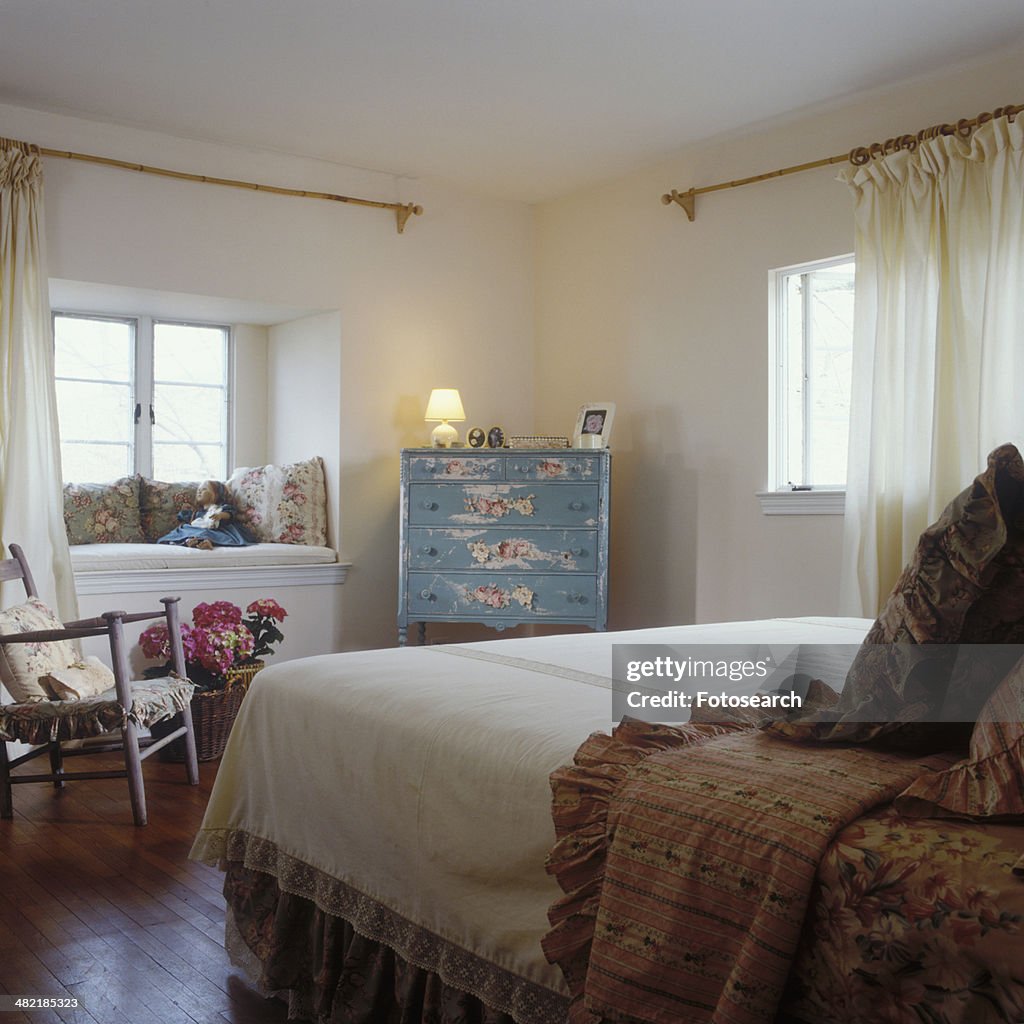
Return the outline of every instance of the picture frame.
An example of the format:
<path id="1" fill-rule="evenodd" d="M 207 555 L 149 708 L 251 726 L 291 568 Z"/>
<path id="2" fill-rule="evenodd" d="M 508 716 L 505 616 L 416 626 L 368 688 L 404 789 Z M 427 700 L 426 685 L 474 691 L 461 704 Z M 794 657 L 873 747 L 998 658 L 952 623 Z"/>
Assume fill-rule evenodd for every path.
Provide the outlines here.
<path id="1" fill-rule="evenodd" d="M 614 402 L 587 402 L 579 408 L 574 433 L 574 447 L 608 447 L 616 408 Z"/>
<path id="2" fill-rule="evenodd" d="M 487 436 L 487 446 L 493 449 L 505 447 L 505 436 L 503 428 L 499 426 L 492 426 L 489 430 Z"/>
<path id="3" fill-rule="evenodd" d="M 482 427 L 472 427 L 467 434 L 467 443 L 470 448 L 479 448 L 484 447 L 487 439 L 487 435 Z"/>

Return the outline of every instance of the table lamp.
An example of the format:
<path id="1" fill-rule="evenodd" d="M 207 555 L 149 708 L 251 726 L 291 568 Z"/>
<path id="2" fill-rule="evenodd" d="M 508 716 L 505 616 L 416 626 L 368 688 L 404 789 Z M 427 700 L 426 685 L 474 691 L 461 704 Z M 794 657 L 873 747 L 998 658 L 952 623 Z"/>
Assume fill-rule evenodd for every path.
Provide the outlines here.
<path id="1" fill-rule="evenodd" d="M 448 421 L 463 422 L 466 418 L 458 390 L 452 388 L 432 389 L 425 416 L 425 422 L 439 422 L 432 432 L 431 443 L 433 447 L 448 448 L 458 441 L 458 432 Z"/>

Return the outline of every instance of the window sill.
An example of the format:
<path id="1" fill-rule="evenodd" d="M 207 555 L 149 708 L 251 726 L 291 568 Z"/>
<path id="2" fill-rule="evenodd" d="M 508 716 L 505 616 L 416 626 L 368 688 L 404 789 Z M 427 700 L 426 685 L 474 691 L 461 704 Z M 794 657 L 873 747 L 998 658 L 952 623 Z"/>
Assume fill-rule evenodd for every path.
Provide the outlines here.
<path id="1" fill-rule="evenodd" d="M 760 503 L 762 513 L 766 515 L 843 515 L 845 511 L 845 490 L 832 490 L 821 489 L 800 491 L 786 490 L 756 492 Z"/>

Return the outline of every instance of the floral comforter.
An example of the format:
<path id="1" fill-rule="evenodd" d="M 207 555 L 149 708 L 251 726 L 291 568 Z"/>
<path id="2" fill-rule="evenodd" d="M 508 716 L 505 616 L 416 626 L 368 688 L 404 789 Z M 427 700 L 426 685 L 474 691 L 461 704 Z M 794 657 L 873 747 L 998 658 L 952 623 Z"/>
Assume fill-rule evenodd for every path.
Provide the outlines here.
<path id="1" fill-rule="evenodd" d="M 786 1009 L 800 1019 L 825 1024 L 979 1024 L 1024 1021 L 1024 826 L 1009 824 L 976 825 L 970 822 L 905 819 L 887 805 L 860 818 L 839 832 L 819 866 L 815 890 L 785 1002 Z"/>
<path id="2" fill-rule="evenodd" d="M 779 1009 L 816 1024 L 888 1021 L 961 1022 L 1018 1020 L 1024 991 L 1024 880 L 1016 876 L 1024 830 L 903 821 L 879 809 L 923 771 L 944 769 L 951 755 L 912 758 L 859 748 L 808 750 L 747 729 L 714 736 L 705 725 L 673 730 L 627 722 L 612 737 L 594 736 L 579 750 L 575 764 L 553 775 L 557 842 L 548 865 L 567 895 L 551 909 L 552 929 L 544 941 L 546 955 L 561 966 L 572 993 L 570 1022 L 583 1024 L 605 1021 L 748 1023 L 773 1020 Z"/>

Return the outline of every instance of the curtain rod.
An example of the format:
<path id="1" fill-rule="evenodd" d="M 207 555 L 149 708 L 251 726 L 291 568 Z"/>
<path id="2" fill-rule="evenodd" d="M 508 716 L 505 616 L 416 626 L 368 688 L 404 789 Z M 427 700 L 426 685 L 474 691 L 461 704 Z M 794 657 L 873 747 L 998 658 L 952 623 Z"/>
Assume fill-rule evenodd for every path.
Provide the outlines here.
<path id="1" fill-rule="evenodd" d="M 976 127 L 1003 116 L 1011 120 L 1024 109 L 1024 105 L 1009 105 L 990 112 L 984 112 L 971 119 L 962 119 L 954 124 L 944 123 L 925 128 L 914 134 L 898 136 L 863 147 L 856 147 L 849 152 L 744 178 L 691 189 L 681 192 L 675 189 L 661 196 L 661 202 L 666 206 L 675 203 L 682 207 L 691 223 L 695 218 L 695 196 L 764 181 L 817 168 L 848 161 L 855 166 L 863 166 L 875 158 L 882 157 L 901 149 L 913 151 L 923 141 L 942 135 L 957 135 L 967 139 Z"/>
<path id="2" fill-rule="evenodd" d="M 405 204 L 364 199 L 337 194 L 295 189 L 177 171 L 104 157 L 67 151 L 36 147 L 42 156 L 76 160 L 171 178 L 271 193 L 332 201 L 390 210 L 395 212 L 397 230 L 399 234 L 404 232 L 405 225 L 411 215 L 421 215 L 424 209 L 421 205 L 409 203 Z"/>

